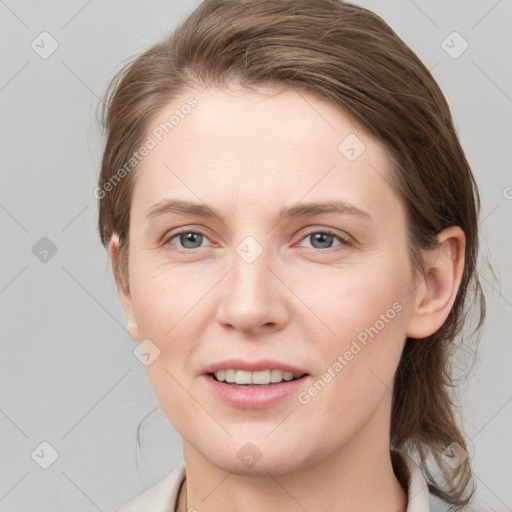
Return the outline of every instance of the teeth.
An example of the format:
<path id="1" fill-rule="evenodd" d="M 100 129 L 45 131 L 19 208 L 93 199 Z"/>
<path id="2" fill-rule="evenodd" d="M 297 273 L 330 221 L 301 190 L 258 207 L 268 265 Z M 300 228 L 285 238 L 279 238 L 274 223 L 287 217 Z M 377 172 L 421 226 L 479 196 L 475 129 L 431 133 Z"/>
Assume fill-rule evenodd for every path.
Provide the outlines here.
<path id="1" fill-rule="evenodd" d="M 252 384 L 252 372 L 240 370 L 236 371 L 235 379 L 235 383 L 240 384 Z"/>
<path id="2" fill-rule="evenodd" d="M 243 370 L 228 369 L 226 370 L 220 370 L 213 373 L 218 381 L 242 385 L 267 385 L 271 383 L 278 383 L 283 381 L 289 381 L 293 380 L 294 376 L 292 372 L 286 372 L 276 369 L 252 372 Z M 296 378 L 300 377 L 300 374 L 294 377 Z"/>
<path id="3" fill-rule="evenodd" d="M 252 372 L 252 384 L 261 384 L 265 385 L 270 383 L 271 381 L 271 370 L 266 370 L 264 371 Z"/>

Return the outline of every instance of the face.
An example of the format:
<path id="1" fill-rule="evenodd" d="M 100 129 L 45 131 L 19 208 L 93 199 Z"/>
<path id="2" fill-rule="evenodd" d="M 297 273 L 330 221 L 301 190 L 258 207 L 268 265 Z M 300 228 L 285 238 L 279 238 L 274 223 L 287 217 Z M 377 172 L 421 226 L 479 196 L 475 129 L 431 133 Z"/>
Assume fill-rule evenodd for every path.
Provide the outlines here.
<path id="1" fill-rule="evenodd" d="M 134 338 L 145 343 L 153 361 L 146 367 L 151 383 L 164 412 L 185 441 L 186 449 L 220 468 L 237 473 L 283 473 L 307 467 L 381 432 L 384 440 L 388 435 L 392 380 L 407 333 L 410 298 L 415 286 L 407 248 L 405 208 L 388 182 L 393 170 L 384 148 L 333 107 L 307 94 L 273 88 L 255 92 L 207 89 L 173 102 L 154 120 L 148 133 L 157 143 L 139 164 L 133 193 L 129 239 L 129 289 L 122 293 L 123 306 L 134 326 L 130 332 Z M 192 96 L 198 102 L 160 142 L 153 132 Z M 256 465 L 249 462 L 250 457 L 261 457 Z M 236 383 L 217 382 L 235 377 Z"/>

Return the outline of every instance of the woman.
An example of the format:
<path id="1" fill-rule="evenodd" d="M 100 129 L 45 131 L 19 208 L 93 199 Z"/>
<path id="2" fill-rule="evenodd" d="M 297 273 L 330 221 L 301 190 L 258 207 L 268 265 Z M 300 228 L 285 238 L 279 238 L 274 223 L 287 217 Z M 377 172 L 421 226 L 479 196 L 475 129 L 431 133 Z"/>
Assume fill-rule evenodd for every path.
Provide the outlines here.
<path id="1" fill-rule="evenodd" d="M 107 138 L 97 196 L 100 200 L 99 227 L 103 244 L 109 247 L 120 299 L 127 316 L 130 336 L 141 343 L 140 351 L 157 398 L 165 414 L 182 437 L 185 463 L 158 484 L 119 509 L 123 511 L 330 510 L 428 511 L 469 504 L 473 490 L 470 464 L 450 393 L 449 357 L 473 298 L 479 299 L 481 325 L 485 306 L 475 269 L 478 249 L 479 192 L 457 137 L 445 98 L 425 66 L 384 21 L 368 10 L 335 0 L 204 1 L 174 33 L 128 65 L 111 85 L 105 112 Z"/>

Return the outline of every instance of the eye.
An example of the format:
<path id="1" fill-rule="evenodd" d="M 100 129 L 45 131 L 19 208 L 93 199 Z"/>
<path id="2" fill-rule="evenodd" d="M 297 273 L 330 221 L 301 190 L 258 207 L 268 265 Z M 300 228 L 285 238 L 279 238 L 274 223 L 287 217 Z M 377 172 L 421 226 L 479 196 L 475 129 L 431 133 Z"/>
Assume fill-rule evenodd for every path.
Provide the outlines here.
<path id="1" fill-rule="evenodd" d="M 351 245 L 351 242 L 349 238 L 328 229 L 310 231 L 303 236 L 302 240 L 311 239 L 311 248 L 320 250 L 325 249 L 329 249 L 333 247 Z M 201 232 L 189 230 L 183 230 L 172 234 L 162 243 L 165 245 L 170 244 L 175 246 L 184 252 L 191 251 L 203 247 L 203 243 L 209 239 Z M 177 243 L 172 241 L 177 239 Z M 338 240 L 338 244 L 333 243 Z"/>
<path id="2" fill-rule="evenodd" d="M 324 229 L 322 230 L 311 231 L 304 236 L 302 240 L 311 239 L 312 247 L 315 249 L 327 249 L 338 246 L 345 245 L 350 245 L 350 241 L 348 238 L 329 230 Z M 333 246 L 333 242 L 337 239 L 340 243 Z"/>
<path id="3" fill-rule="evenodd" d="M 199 232 L 187 230 L 184 230 L 177 233 L 172 234 L 164 243 L 165 244 L 171 243 L 173 245 L 177 245 L 171 241 L 177 239 L 181 247 L 178 244 L 178 248 L 185 249 L 196 249 L 201 247 L 203 241 L 208 240 L 206 236 Z"/>

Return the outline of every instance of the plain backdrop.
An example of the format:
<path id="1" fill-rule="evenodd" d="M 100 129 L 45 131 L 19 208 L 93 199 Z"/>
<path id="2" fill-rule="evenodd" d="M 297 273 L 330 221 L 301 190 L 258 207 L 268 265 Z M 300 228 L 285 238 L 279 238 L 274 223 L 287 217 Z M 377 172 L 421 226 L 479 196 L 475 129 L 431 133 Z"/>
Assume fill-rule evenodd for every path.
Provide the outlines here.
<path id="1" fill-rule="evenodd" d="M 182 462 L 181 439 L 158 408 L 143 366 L 132 352 L 137 344 L 128 337 L 105 250 L 101 247 L 96 229 L 97 201 L 93 195 L 101 157 L 102 139 L 96 119 L 97 106 L 111 77 L 125 61 L 157 41 L 198 5 L 198 1 L 174 0 L 123 1 L 119 0 L 0 0 L 0 154 L 1 158 L 0 209 L 0 305 L 1 309 L 0 402 L 0 511 L 39 512 L 111 511 L 156 482 Z M 512 9 L 511 0 L 450 1 L 438 0 L 368 0 L 357 2 L 381 15 L 427 65 L 442 88 L 451 107 L 460 139 L 476 176 L 482 196 L 482 263 L 480 271 L 488 302 L 488 312 L 476 365 L 462 391 L 466 426 L 478 489 L 478 510 L 512 511 L 512 379 L 511 364 L 512 292 L 511 279 L 512 157 L 512 86 L 510 60 Z M 150 412 L 141 430 L 141 452 L 136 447 L 136 426 Z M 487 270 L 486 262 L 492 263 L 497 279 Z"/>

